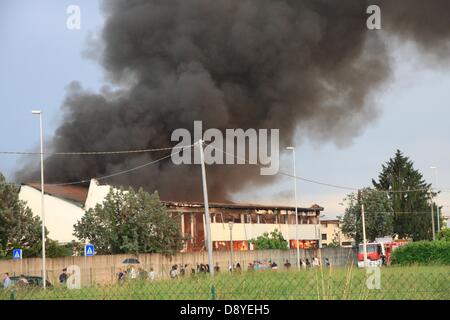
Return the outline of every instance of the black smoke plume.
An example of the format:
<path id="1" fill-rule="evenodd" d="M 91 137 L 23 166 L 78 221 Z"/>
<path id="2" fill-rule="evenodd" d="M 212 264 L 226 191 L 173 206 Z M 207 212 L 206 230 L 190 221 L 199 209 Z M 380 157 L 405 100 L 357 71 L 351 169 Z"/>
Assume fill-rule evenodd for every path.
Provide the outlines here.
<path id="1" fill-rule="evenodd" d="M 414 41 L 420 49 L 439 59 L 448 55 L 450 1 L 397 0 L 385 1 L 342 0 L 336 1 L 312 0 L 130 0 L 126 1 L 105 1 L 102 5 L 106 20 L 101 36 L 101 45 L 92 50 L 101 50 L 99 58 L 110 83 L 100 93 L 90 92 L 75 82 L 70 85 L 62 109 L 65 116 L 51 143 L 52 151 L 76 151 L 121 150 L 172 146 L 169 135 L 177 128 L 192 128 L 194 120 L 202 120 L 204 128 L 280 128 L 281 147 L 291 144 L 296 130 L 317 141 L 332 141 L 339 145 L 348 144 L 378 114 L 371 97 L 390 77 L 390 61 L 386 43 L 389 38 Z M 164 200 L 202 200 L 199 165 L 175 166 L 168 160 L 135 172 L 106 180 L 111 184 L 141 186 L 150 191 L 158 190 Z M 68 156 L 50 156 L 46 162 L 46 179 L 49 183 L 75 181 L 103 175 L 130 168 L 168 154 L 162 152 L 142 155 Z M 215 165 L 207 168 L 210 199 L 217 201 L 229 199 L 231 194 L 253 183 L 260 184 L 271 180 L 260 176 L 258 167 Z M 371 4 L 379 4 L 382 14 L 382 30 L 368 30 L 366 8 Z M 21 181 L 38 180 L 38 171 L 21 170 L 16 177 Z"/>

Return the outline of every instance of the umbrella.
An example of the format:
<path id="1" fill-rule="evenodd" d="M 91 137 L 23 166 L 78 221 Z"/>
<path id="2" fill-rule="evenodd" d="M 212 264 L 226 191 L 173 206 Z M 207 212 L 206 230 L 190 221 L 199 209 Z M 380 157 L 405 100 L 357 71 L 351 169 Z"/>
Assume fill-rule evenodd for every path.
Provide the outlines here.
<path id="1" fill-rule="evenodd" d="M 135 258 L 128 258 L 126 259 L 121 263 L 126 264 L 140 264 L 139 260 Z"/>

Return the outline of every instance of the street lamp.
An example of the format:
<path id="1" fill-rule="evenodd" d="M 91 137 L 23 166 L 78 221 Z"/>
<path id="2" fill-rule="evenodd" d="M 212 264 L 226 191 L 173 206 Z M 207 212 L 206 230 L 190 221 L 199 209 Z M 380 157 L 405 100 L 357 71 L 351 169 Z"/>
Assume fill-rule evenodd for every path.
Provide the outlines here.
<path id="1" fill-rule="evenodd" d="M 43 281 L 43 288 L 46 289 L 46 270 L 45 249 L 45 221 L 44 198 L 45 193 L 44 186 L 44 169 L 43 146 L 43 139 L 42 116 L 42 111 L 38 110 L 32 110 L 32 114 L 39 115 L 40 133 L 40 155 L 41 177 L 41 208 L 42 230 L 42 259 Z"/>
<path id="2" fill-rule="evenodd" d="M 293 147 L 288 147 L 285 149 L 290 150 L 292 150 L 293 160 L 294 189 L 295 209 L 295 220 L 296 224 L 295 231 L 296 242 L 297 258 L 297 267 L 299 271 L 300 269 L 300 254 L 299 250 L 298 229 L 298 217 L 297 196 L 297 190 L 296 165 L 295 148 Z"/>
<path id="3" fill-rule="evenodd" d="M 233 272 L 233 266 L 234 268 L 233 261 L 233 243 L 232 236 L 233 222 L 231 221 L 229 222 L 230 238 L 230 255 L 231 267 L 230 272 Z"/>

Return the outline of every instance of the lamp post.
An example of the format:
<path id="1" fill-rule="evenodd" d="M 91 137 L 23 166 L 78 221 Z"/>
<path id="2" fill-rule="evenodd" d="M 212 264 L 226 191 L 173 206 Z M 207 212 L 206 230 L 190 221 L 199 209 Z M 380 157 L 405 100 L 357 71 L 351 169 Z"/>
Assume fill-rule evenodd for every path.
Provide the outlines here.
<path id="1" fill-rule="evenodd" d="M 438 175 L 437 170 L 438 168 L 434 166 L 431 166 L 430 169 L 432 169 L 434 171 L 435 181 L 435 186 L 437 192 L 438 186 Z M 439 233 L 440 229 L 440 215 L 438 202 L 436 199 L 437 215 L 437 230 Z M 436 197 L 437 199 L 437 195 L 436 193 Z M 434 233 L 434 228 L 433 231 Z"/>
<path id="2" fill-rule="evenodd" d="M 33 110 L 31 114 L 39 115 L 40 133 L 40 155 L 41 177 L 41 209 L 42 231 L 42 261 L 43 283 L 43 288 L 46 289 L 46 264 L 45 255 L 46 257 L 45 250 L 45 216 L 44 197 L 45 193 L 44 186 L 44 169 L 43 146 L 43 138 L 42 115 L 42 111 L 38 110 Z"/>
<path id="3" fill-rule="evenodd" d="M 294 185 L 294 190 L 295 210 L 295 224 L 296 222 L 295 231 L 296 242 L 297 260 L 297 269 L 300 270 L 300 254 L 299 250 L 298 229 L 298 217 L 297 196 L 297 190 L 296 165 L 295 148 L 293 147 L 289 147 L 285 148 L 288 150 L 292 150 L 293 160 L 293 165 Z"/>
<path id="4" fill-rule="evenodd" d="M 233 240 L 232 236 L 233 222 L 231 221 L 229 222 L 230 238 L 230 255 L 231 267 L 230 271 L 233 272 L 234 267 L 233 262 Z"/>

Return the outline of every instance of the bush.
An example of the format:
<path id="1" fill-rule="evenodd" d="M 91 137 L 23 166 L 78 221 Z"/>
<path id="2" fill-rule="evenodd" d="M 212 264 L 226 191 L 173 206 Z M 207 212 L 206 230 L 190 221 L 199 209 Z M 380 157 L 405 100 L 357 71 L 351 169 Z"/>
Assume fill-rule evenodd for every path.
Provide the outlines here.
<path id="1" fill-rule="evenodd" d="M 288 241 L 284 239 L 283 234 L 279 231 L 276 228 L 275 230 L 270 233 L 270 234 L 266 232 L 261 236 L 260 236 L 255 239 L 251 239 L 249 242 L 254 244 L 257 250 L 279 249 L 283 250 L 287 250 L 289 247 Z"/>
<path id="2" fill-rule="evenodd" d="M 436 264 L 441 264 L 450 265 L 450 242 L 446 241 L 420 241 L 416 242 L 410 243 L 397 249 L 393 251 L 392 258 L 392 264 L 406 265 L 417 264 L 427 265 Z"/>

